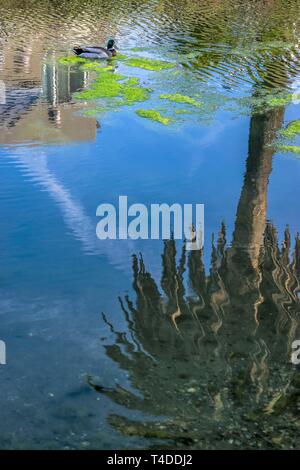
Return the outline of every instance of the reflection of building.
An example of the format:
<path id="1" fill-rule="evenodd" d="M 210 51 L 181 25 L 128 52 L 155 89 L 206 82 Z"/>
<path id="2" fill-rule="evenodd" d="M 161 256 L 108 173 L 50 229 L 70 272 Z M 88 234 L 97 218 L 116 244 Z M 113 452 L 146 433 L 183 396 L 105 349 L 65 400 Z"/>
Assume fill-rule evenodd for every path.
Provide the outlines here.
<path id="1" fill-rule="evenodd" d="M 0 80 L 0 105 L 4 105 L 6 101 L 6 87 L 4 81 Z"/>
<path id="2" fill-rule="evenodd" d="M 35 87 L 19 86 L 18 88 L 6 87 L 5 102 L 4 104 L 0 105 L 0 129 L 12 128 L 22 119 L 23 115 L 29 111 L 37 102 L 40 96 L 41 91 L 39 87 Z M 3 132 L 0 135 L 0 143 L 10 143 L 2 140 L 6 138 Z"/>
<path id="3" fill-rule="evenodd" d="M 78 7 L 77 2 L 61 3 L 57 5 L 50 1 L 18 4 L 12 0 L 8 0 L 4 2 L 0 1 L 1 22 L 0 43 L 0 78 L 5 84 L 7 92 L 7 101 L 6 105 L 0 103 L 0 144 L 20 142 L 24 140 L 63 141 L 95 139 L 97 123 L 95 119 L 81 117 L 72 113 L 70 102 L 71 93 L 83 85 L 85 78 L 82 72 L 72 73 L 66 68 L 57 67 L 55 57 L 48 62 L 47 51 L 60 50 L 70 51 L 75 44 L 86 43 L 104 43 L 109 35 L 116 35 L 120 21 L 127 13 L 127 9 L 121 10 L 118 15 L 110 5 L 104 3 L 101 7 L 101 15 L 96 14 L 94 1 Z M 110 18 L 104 25 L 101 18 Z M 132 7 L 128 6 L 130 13 Z"/>
<path id="4" fill-rule="evenodd" d="M 84 87 L 88 78 L 88 72 L 85 71 L 75 70 L 70 67 L 59 65 L 54 57 L 51 57 L 51 62 L 47 61 L 43 67 L 42 78 L 42 82 L 43 98 L 54 108 L 61 104 L 67 103 L 71 101 L 73 93 L 79 89 Z"/>
<path id="5" fill-rule="evenodd" d="M 69 67 L 59 65 L 53 57 L 51 62 L 47 62 L 43 67 L 40 87 L 34 87 L 27 83 L 10 86 L 7 91 L 5 104 L 0 106 L 0 127 L 8 130 L 0 134 L 0 143 L 4 144 L 28 141 L 41 141 L 45 142 L 58 141 L 90 140 L 95 138 L 97 125 L 97 120 L 90 118 L 86 118 L 75 113 L 77 108 L 71 103 L 72 93 L 85 86 L 87 79 L 87 73 L 79 70 L 73 70 Z"/>

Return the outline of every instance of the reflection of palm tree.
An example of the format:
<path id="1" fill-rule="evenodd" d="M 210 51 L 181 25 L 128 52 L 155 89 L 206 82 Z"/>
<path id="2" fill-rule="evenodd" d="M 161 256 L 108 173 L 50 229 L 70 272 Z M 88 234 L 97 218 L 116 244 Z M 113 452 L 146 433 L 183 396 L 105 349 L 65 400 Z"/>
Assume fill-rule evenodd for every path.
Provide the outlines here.
<path id="1" fill-rule="evenodd" d="M 120 387 L 109 389 L 90 383 L 96 390 L 109 396 L 118 404 L 152 415 L 167 417 L 150 423 L 133 422 L 118 416 L 110 416 L 111 423 L 118 429 L 126 433 L 152 437 L 171 439 L 182 445 L 203 445 L 208 432 L 215 433 L 220 425 L 228 423 L 228 434 L 234 438 L 237 426 L 244 426 L 248 433 L 258 433 L 264 445 L 272 444 L 272 430 L 283 425 L 276 414 L 283 410 L 292 427 L 300 390 L 300 385 L 288 361 L 291 341 L 300 333 L 299 310 L 299 249 L 300 241 L 297 237 L 291 262 L 287 253 L 289 234 L 287 229 L 283 248 L 279 249 L 273 225 L 267 224 L 260 259 L 259 271 L 261 280 L 260 286 L 253 284 L 252 288 L 261 299 L 258 309 L 257 324 L 248 315 L 254 306 L 250 297 L 249 304 L 243 295 L 236 293 L 235 306 L 240 296 L 239 310 L 232 307 L 232 289 L 227 276 L 227 256 L 230 250 L 224 244 L 224 225 L 217 243 L 212 250 L 212 261 L 209 275 L 204 274 L 202 252 L 191 252 L 188 257 L 188 271 L 190 282 L 190 293 L 185 296 L 182 276 L 184 253 L 177 266 L 175 244 L 173 240 L 165 242 L 163 258 L 163 272 L 172 266 L 167 277 L 163 276 L 161 284 L 165 295 L 161 294 L 150 273 L 146 271 L 142 257 L 133 257 L 133 284 L 137 299 L 134 303 L 127 297 L 119 302 L 127 321 L 129 334 L 115 332 L 116 344 L 106 346 L 107 355 L 119 364 L 128 373 L 130 381 L 139 395 Z M 174 312 L 179 309 L 180 313 L 174 326 Z M 259 429 L 262 425 L 266 433 L 263 439 Z M 252 281 L 244 277 L 245 283 Z"/>
<path id="2" fill-rule="evenodd" d="M 131 384 L 138 391 L 138 395 L 121 387 L 109 389 L 90 383 L 96 390 L 109 396 L 117 403 L 131 409 L 162 418 L 150 423 L 134 422 L 115 415 L 110 417 L 111 423 L 118 429 L 126 433 L 174 440 L 179 445 L 208 446 L 205 442 L 209 432 L 222 442 L 223 437 L 217 429 L 225 424 L 229 438 L 236 438 L 238 426 L 246 428 L 248 433 L 256 433 L 262 446 L 271 445 L 273 433 L 281 427 L 283 422 L 293 428 L 299 405 L 300 384 L 289 362 L 292 340 L 300 334 L 299 307 L 299 249 L 300 241 L 297 237 L 291 262 L 288 255 L 289 232 L 287 228 L 283 247 L 279 250 L 274 227 L 268 223 L 265 232 L 259 262 L 260 285 L 244 274 L 244 281 L 252 295 L 248 299 L 241 293 L 232 294 L 234 287 L 228 272 L 228 255 L 231 249 L 224 244 L 224 224 L 217 244 L 213 244 L 210 274 L 205 275 L 202 252 L 192 251 L 188 257 L 188 271 L 190 282 L 190 292 L 185 294 L 182 275 L 185 255 L 184 251 L 177 266 L 174 240 L 166 241 L 163 256 L 163 277 L 161 283 L 164 295 L 160 291 L 150 273 L 146 271 L 142 257 L 133 257 L 133 284 L 137 300 L 133 302 L 127 297 L 119 302 L 127 321 L 129 334 L 115 332 L 116 344 L 106 346 L 107 355 L 127 371 Z M 257 308 L 256 320 L 248 315 Z M 256 446 L 247 440 L 242 446 Z M 255 304 L 259 297 L 261 301 L 256 308 Z M 180 313 L 174 320 L 174 311 Z M 278 416 L 279 411 L 284 413 L 283 417 Z"/>
<path id="3" fill-rule="evenodd" d="M 249 146 L 249 151 L 244 183 L 237 211 L 235 230 L 233 236 L 233 249 L 234 251 L 240 247 L 246 248 L 251 258 L 251 263 L 253 268 L 257 268 L 259 259 L 259 252 L 265 226 L 267 203 L 267 189 L 269 177 L 272 167 L 272 158 L 275 150 L 273 145 L 276 135 L 282 124 L 284 112 L 284 108 L 278 108 L 261 115 L 254 115 L 251 119 L 250 125 Z"/>
<path id="4" fill-rule="evenodd" d="M 135 303 L 128 297 L 119 300 L 127 322 L 129 334 L 116 332 L 116 344 L 106 346 L 107 355 L 127 371 L 131 383 L 139 394 L 118 387 L 109 389 L 96 385 L 91 378 L 90 383 L 96 390 L 109 396 L 118 404 L 157 417 L 155 421 L 144 423 L 133 421 L 116 415 L 110 416 L 111 423 L 124 433 L 172 440 L 179 446 L 208 447 L 224 447 L 229 440 L 238 446 L 250 447 L 279 445 L 282 426 L 287 426 L 289 433 L 282 445 L 291 445 L 296 441 L 291 440 L 299 419 L 300 383 L 290 363 L 291 343 L 300 333 L 300 284 L 300 241 L 298 234 L 290 260 L 291 243 L 289 229 L 285 233 L 283 245 L 279 248 L 274 226 L 266 221 L 267 188 L 273 153 L 272 143 L 283 117 L 283 110 L 279 108 L 261 116 L 254 116 L 251 120 L 249 152 L 245 177 L 238 208 L 232 244 L 227 246 L 225 223 L 221 227 L 217 241 L 212 243 L 211 264 L 209 274 L 205 270 L 202 251 L 186 252 L 184 246 L 178 262 L 174 240 L 166 241 L 162 258 L 161 291 L 144 264 L 143 257 L 133 257 L 133 285 L 136 295 Z M 189 281 L 187 286 L 184 275 L 186 267 Z M 221 428 L 226 428 L 226 438 Z M 238 429 L 244 429 L 244 435 Z"/>
<path id="5" fill-rule="evenodd" d="M 182 10 L 192 13 L 186 19 L 189 32 L 189 38 L 193 38 L 192 48 L 190 41 L 178 40 L 176 48 L 185 54 L 193 72 L 197 73 L 206 80 L 208 75 L 213 81 L 217 71 L 218 84 L 222 83 L 224 87 L 231 89 L 249 82 L 263 85 L 267 88 L 272 87 L 279 89 L 286 86 L 287 80 L 297 76 L 299 59 L 299 37 L 298 33 L 299 25 L 299 4 L 288 4 L 282 1 L 268 2 L 256 2 L 255 8 L 249 8 L 249 2 L 240 3 L 238 7 L 232 2 L 221 1 L 209 6 L 209 2 L 205 10 L 201 2 L 190 1 Z"/>

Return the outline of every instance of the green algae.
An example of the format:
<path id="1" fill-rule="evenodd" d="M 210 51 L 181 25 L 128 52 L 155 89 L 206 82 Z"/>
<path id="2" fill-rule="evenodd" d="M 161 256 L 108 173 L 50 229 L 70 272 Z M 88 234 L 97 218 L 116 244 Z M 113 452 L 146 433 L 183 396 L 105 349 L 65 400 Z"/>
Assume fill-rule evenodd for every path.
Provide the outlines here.
<path id="1" fill-rule="evenodd" d="M 79 65 L 80 69 L 95 73 L 89 74 L 89 87 L 78 91 L 74 95 L 74 99 L 85 100 L 105 100 L 96 103 L 111 111 L 118 110 L 124 106 L 130 106 L 148 100 L 151 96 L 151 92 L 155 90 L 155 98 L 159 97 L 164 108 L 149 103 L 149 108 L 153 107 L 158 115 L 141 116 L 159 122 L 167 115 L 165 119 L 180 122 L 185 122 L 198 120 L 202 123 L 211 116 L 221 107 L 230 112 L 242 115 L 265 113 L 266 109 L 271 109 L 285 106 L 300 98 L 300 95 L 277 87 L 274 91 L 265 90 L 257 91 L 251 96 L 245 96 L 241 98 L 232 98 L 219 93 L 217 89 L 211 87 L 209 91 L 203 86 L 185 69 L 176 66 L 172 58 L 168 61 L 144 58 L 140 52 L 140 56 L 127 56 L 123 54 L 119 54 L 110 61 L 93 61 L 72 56 L 60 59 L 60 63 L 67 65 Z M 300 120 L 299 123 L 299 131 L 292 125 L 277 134 L 283 138 L 277 144 L 290 144 L 285 139 L 294 137 L 300 130 Z M 151 81 L 151 90 L 141 80 Z M 138 68 L 132 73 L 128 72 L 128 66 Z M 99 110 L 95 113 L 87 111 L 87 116 L 103 112 Z M 147 75 L 138 69 L 150 70 Z M 157 71 L 156 75 L 151 73 L 151 71 Z M 118 65 L 117 59 L 121 59 Z M 169 70 L 168 74 L 163 72 Z"/>
<path id="2" fill-rule="evenodd" d="M 98 62 L 100 61 L 88 61 L 85 59 L 84 58 L 85 63 L 82 66 L 83 69 L 98 72 L 113 71 L 114 69 L 115 68 L 111 65 L 102 65 L 103 63 Z"/>
<path id="3" fill-rule="evenodd" d="M 176 109 L 175 112 L 175 114 L 181 115 L 184 114 L 190 114 L 191 112 L 190 110 L 184 109 Z"/>
<path id="4" fill-rule="evenodd" d="M 286 128 L 279 132 L 279 138 L 276 145 L 277 150 L 283 153 L 288 153 L 297 155 L 299 159 L 300 151 L 300 146 L 291 144 L 287 141 L 293 142 L 300 133 L 300 120 L 296 120 L 289 123 Z"/>
<path id="5" fill-rule="evenodd" d="M 129 79 L 125 76 L 117 73 L 113 73 L 109 71 L 101 71 L 101 72 L 92 84 L 90 89 L 84 90 L 75 94 L 76 99 L 93 100 L 103 98 L 122 98 L 122 105 L 128 105 L 147 100 L 149 97 L 150 89 L 139 86 L 139 80 L 134 77 Z"/>
<path id="6" fill-rule="evenodd" d="M 274 107 L 278 107 L 287 105 L 291 103 L 295 100 L 299 100 L 300 96 L 299 94 L 291 93 L 289 93 L 284 96 L 274 97 L 270 97 L 267 102 L 269 106 Z"/>
<path id="7" fill-rule="evenodd" d="M 266 112 L 266 109 L 272 109 L 280 107 L 283 107 L 298 101 L 300 99 L 300 95 L 297 93 L 291 93 L 284 90 L 277 90 L 272 92 L 268 91 L 261 91 L 251 96 L 247 96 L 240 98 L 235 99 L 233 102 L 233 106 L 230 110 L 234 112 L 242 111 L 240 112 L 244 113 L 248 113 L 263 114 Z"/>
<path id="8" fill-rule="evenodd" d="M 129 57 L 126 54 L 118 52 L 116 56 L 112 57 L 111 59 L 115 61 L 116 60 L 125 60 Z"/>
<path id="9" fill-rule="evenodd" d="M 127 65 L 152 71 L 161 71 L 166 69 L 170 69 L 175 67 L 175 64 L 173 63 L 168 62 L 155 59 L 151 59 L 139 57 L 131 57 L 126 61 L 126 65 Z"/>
<path id="10" fill-rule="evenodd" d="M 300 155 L 300 146 L 292 145 L 279 144 L 277 147 L 278 150 L 285 153 L 291 153 Z"/>
<path id="11" fill-rule="evenodd" d="M 140 47 L 134 47 L 130 48 L 130 51 L 133 52 L 140 52 L 144 50 L 146 48 Z"/>
<path id="12" fill-rule="evenodd" d="M 292 100 L 292 98 L 290 97 L 276 98 L 278 97 L 273 97 L 269 99 L 267 103 L 268 103 L 269 106 L 274 107 L 278 107 L 283 106 L 291 102 Z"/>
<path id="13" fill-rule="evenodd" d="M 86 59 L 78 57 L 79 56 L 67 56 L 69 57 L 64 57 L 60 58 L 58 62 L 63 65 L 74 65 L 81 64 L 87 61 L 86 60 Z"/>
<path id="14" fill-rule="evenodd" d="M 127 85 L 134 86 L 138 85 L 139 83 L 139 79 L 136 77 L 130 77 L 127 81 Z"/>
<path id="15" fill-rule="evenodd" d="M 202 105 L 202 103 L 191 97 L 186 95 L 184 95 L 177 93 L 174 93 L 170 94 L 161 94 L 160 97 L 162 99 L 166 99 L 170 101 L 178 103 L 182 103 L 197 107 L 201 107 Z"/>
<path id="16" fill-rule="evenodd" d="M 58 61 L 59 63 L 63 65 L 71 65 L 84 64 L 84 68 L 95 69 L 93 68 L 99 69 L 97 68 L 102 69 L 111 68 L 114 66 L 110 65 L 105 65 L 108 63 L 104 60 L 94 59 L 93 60 L 76 56 L 74 55 L 75 56 L 71 56 L 61 57 Z M 117 59 L 121 61 L 126 60 L 128 56 L 124 54 L 118 53 L 116 57 L 109 58 L 110 62 L 112 59 L 113 61 L 117 60 Z"/>
<path id="17" fill-rule="evenodd" d="M 285 129 L 281 131 L 281 135 L 285 137 L 293 139 L 299 134 L 300 134 L 300 120 L 295 120 L 297 121 L 293 121 L 290 123 L 288 125 Z"/>
<path id="18" fill-rule="evenodd" d="M 77 99 L 84 99 L 88 100 L 93 99 L 113 97 L 117 96 L 121 96 L 121 90 L 122 86 L 119 82 L 125 78 L 125 76 L 107 71 L 101 72 L 92 84 L 90 88 L 74 94 Z"/>
<path id="19" fill-rule="evenodd" d="M 73 94 L 75 99 L 88 101 L 105 100 L 95 104 L 105 107 L 108 110 L 119 110 L 120 107 L 133 105 L 139 102 L 143 102 L 149 99 L 152 91 L 147 85 L 142 85 L 137 69 L 136 74 L 124 72 L 125 69 L 122 63 L 121 74 L 116 69 L 116 62 L 112 61 L 110 63 L 84 59 L 76 57 L 70 57 L 62 62 L 66 64 L 75 64 L 79 63 L 80 69 L 95 73 L 88 87 L 78 91 Z M 153 88 L 159 93 L 166 92 L 160 96 L 170 102 L 174 102 L 175 107 L 165 106 L 164 109 L 155 106 L 156 114 L 146 116 L 142 116 L 167 125 L 171 120 L 175 122 L 178 118 L 181 121 L 189 119 L 188 114 L 193 112 L 192 107 L 195 109 L 203 106 L 200 96 L 198 97 L 193 93 L 189 96 L 177 93 L 178 86 L 170 88 L 167 83 L 163 82 L 163 86 L 155 81 L 161 75 L 159 73 L 154 77 Z M 174 68 L 177 64 L 164 61 L 132 56 L 127 58 L 125 57 L 124 66 L 131 65 L 151 71 L 153 70 L 162 71 L 161 78 L 164 70 Z M 83 113 L 87 116 L 92 116 L 102 112 L 101 110 L 95 111 L 95 105 L 93 110 Z M 177 106 L 177 104 L 187 106 Z M 187 107 L 192 109 L 182 109 Z M 174 73 L 173 69 L 170 73 Z"/>
<path id="20" fill-rule="evenodd" d="M 106 107 L 97 107 L 93 109 L 89 109 L 83 112 L 84 116 L 90 117 L 94 117 L 95 116 L 103 113 L 108 111 L 110 109 Z"/>
<path id="21" fill-rule="evenodd" d="M 138 116 L 149 119 L 153 121 L 158 122 L 164 125 L 168 125 L 169 124 L 173 121 L 172 118 L 168 117 L 162 115 L 159 111 L 151 109 L 139 109 L 135 111 Z"/>
<path id="22" fill-rule="evenodd" d="M 128 105 L 138 102 L 146 101 L 149 97 L 149 95 L 151 91 L 149 88 L 145 88 L 138 85 L 135 85 L 131 82 L 130 84 L 130 78 L 126 83 L 122 85 L 122 96 L 127 103 Z"/>

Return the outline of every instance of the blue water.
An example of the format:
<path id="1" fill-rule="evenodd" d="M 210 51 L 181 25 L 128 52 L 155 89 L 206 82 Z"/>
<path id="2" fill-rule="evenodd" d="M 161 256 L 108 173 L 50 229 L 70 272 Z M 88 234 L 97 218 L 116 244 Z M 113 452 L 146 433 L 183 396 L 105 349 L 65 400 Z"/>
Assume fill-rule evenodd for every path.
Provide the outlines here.
<path id="1" fill-rule="evenodd" d="M 96 236 L 96 207 L 105 202 L 117 205 L 119 195 L 128 195 L 128 203 L 203 203 L 205 207 L 205 230 L 204 263 L 207 273 L 211 267 L 211 240 L 217 238 L 222 222 L 226 224 L 227 242 L 231 246 L 240 196 L 244 183 L 249 141 L 250 114 L 219 108 L 208 121 L 185 120 L 182 124 L 166 126 L 139 118 L 129 106 L 103 116 L 83 117 L 81 107 L 71 94 L 68 101 L 56 104 L 40 96 L 30 109 L 22 99 L 15 110 L 16 98 L 11 98 L 13 113 L 18 113 L 18 119 L 12 123 L 7 120 L 8 108 L 2 109 L 0 157 L 0 202 L 1 224 L 0 247 L 1 266 L 0 277 L 1 304 L 0 338 L 7 343 L 7 364 L 0 367 L 1 397 L 0 448 L 142 448 L 149 445 L 156 445 L 158 441 L 140 432 L 124 432 L 106 420 L 112 412 L 134 421 L 145 420 L 163 412 L 124 405 L 106 394 L 99 394 L 86 382 L 89 375 L 94 382 L 111 389 L 119 385 L 139 394 L 138 379 L 133 380 L 130 366 L 117 361 L 107 352 L 107 345 L 117 344 L 115 331 L 131 333 L 117 298 L 128 295 L 134 299 L 135 290 L 132 285 L 132 255 L 141 253 L 152 278 L 159 284 L 162 275 L 161 256 L 164 242 L 147 240 L 99 240 Z M 293 243 L 299 227 L 300 163 L 298 157 L 275 150 L 272 159 L 272 169 L 267 179 L 267 209 L 263 224 L 273 223 L 281 243 L 288 224 Z M 225 436 L 219 445 L 215 443 L 214 428 L 207 420 L 207 430 L 212 429 L 212 434 L 202 447 L 230 447 L 226 434 L 232 403 L 225 404 L 224 419 L 219 421 Z M 299 103 L 286 105 L 284 124 L 299 118 Z M 36 40 L 33 36 L 31 60 L 37 60 L 40 68 L 49 62 L 48 56 L 34 49 Z M 57 47 L 57 57 L 68 52 L 60 49 L 56 40 L 47 31 L 44 52 Z M 171 436 L 167 441 L 169 446 L 202 446 L 196 440 L 186 443 Z M 179 40 L 161 36 L 162 46 L 171 53 Z M 9 91 L 22 87 L 21 78 L 9 81 Z M 51 122 L 49 110 L 61 112 L 61 122 Z M 246 294 L 241 294 L 240 310 L 253 302 Z M 1 77 L 13 75 L 13 69 L 0 64 Z M 283 438 L 283 447 L 297 447 L 290 435 Z M 256 440 L 253 445 L 260 447 L 276 446 L 270 442 Z M 43 132 L 38 130 L 44 118 L 45 108 L 49 118 Z M 300 315 L 298 302 L 291 307 L 291 315 Z M 214 82 L 222 82 L 220 69 L 214 71 Z M 268 298 L 268 288 L 273 292 L 271 287 L 260 287 L 261 296 Z M 272 427 L 280 426 L 285 416 L 283 411 Z M 121 52 L 126 52 L 126 42 L 133 47 L 133 38 L 129 35 Z M 144 40 L 146 46 L 157 40 L 155 35 Z M 2 35 L 17 48 L 18 40 Z M 299 331 L 299 320 L 295 320 L 294 339 Z M 205 81 L 201 87 L 202 99 L 206 100 Z M 243 94 L 238 86 L 232 93 L 236 97 Z M 131 19 L 124 14 L 124 21 L 128 27 Z M 140 78 L 146 80 L 148 75 L 140 70 Z M 268 400 L 277 389 L 273 383 Z M 233 299 L 228 315 L 235 311 Z M 162 356 L 161 360 L 165 367 L 169 359 Z M 93 42 L 94 32 L 85 35 Z M 245 286 L 252 283 L 245 274 Z M 206 383 L 214 382 L 214 373 L 211 369 L 211 379 Z M 141 348 L 147 352 L 147 339 Z M 31 94 L 29 84 L 24 96 Z M 245 270 L 241 264 L 241 280 Z M 155 403 L 160 397 L 151 396 Z M 46 29 L 49 19 L 43 20 Z M 172 413 L 166 409 L 166 418 Z M 111 326 L 104 321 L 102 312 Z M 19 74 L 27 76 L 23 69 Z"/>

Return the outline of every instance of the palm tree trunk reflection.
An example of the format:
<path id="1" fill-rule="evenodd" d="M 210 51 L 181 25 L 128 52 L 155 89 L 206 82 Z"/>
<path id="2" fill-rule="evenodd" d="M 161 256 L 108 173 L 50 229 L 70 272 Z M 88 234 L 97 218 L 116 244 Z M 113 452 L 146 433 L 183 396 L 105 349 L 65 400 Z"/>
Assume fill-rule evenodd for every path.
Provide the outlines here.
<path id="1" fill-rule="evenodd" d="M 279 247 L 275 228 L 270 222 L 266 223 L 268 181 L 272 169 L 273 145 L 276 134 L 282 124 L 284 109 L 278 108 L 261 115 L 251 116 L 248 154 L 245 177 L 237 210 L 235 227 L 231 245 L 227 245 L 225 224 L 223 222 L 217 241 L 212 243 L 210 270 L 206 273 L 202 251 L 186 252 L 184 246 L 178 260 L 174 239 L 166 241 L 162 258 L 162 276 L 160 288 L 144 265 L 143 257 L 133 256 L 133 287 L 136 297 L 135 302 L 127 296 L 119 302 L 127 322 L 128 332 L 118 332 L 104 319 L 115 335 L 115 344 L 105 346 L 107 355 L 126 371 L 130 382 L 136 393 L 122 387 L 104 388 L 89 378 L 89 384 L 97 391 L 108 396 L 115 402 L 130 410 L 141 411 L 156 418 L 154 422 L 135 421 L 118 415 L 110 415 L 110 423 L 120 431 L 127 434 L 172 441 L 174 446 L 195 448 L 226 447 L 228 440 L 239 443 L 237 447 L 270 447 L 278 445 L 277 433 L 287 447 L 299 423 L 300 382 L 290 362 L 292 340 L 300 336 L 299 307 L 299 291 L 300 241 L 298 235 L 293 249 L 288 227 L 285 232 L 283 246 Z M 287 429 L 286 434 L 281 433 L 283 425 Z M 187 269 L 188 283 L 184 280 Z"/>

